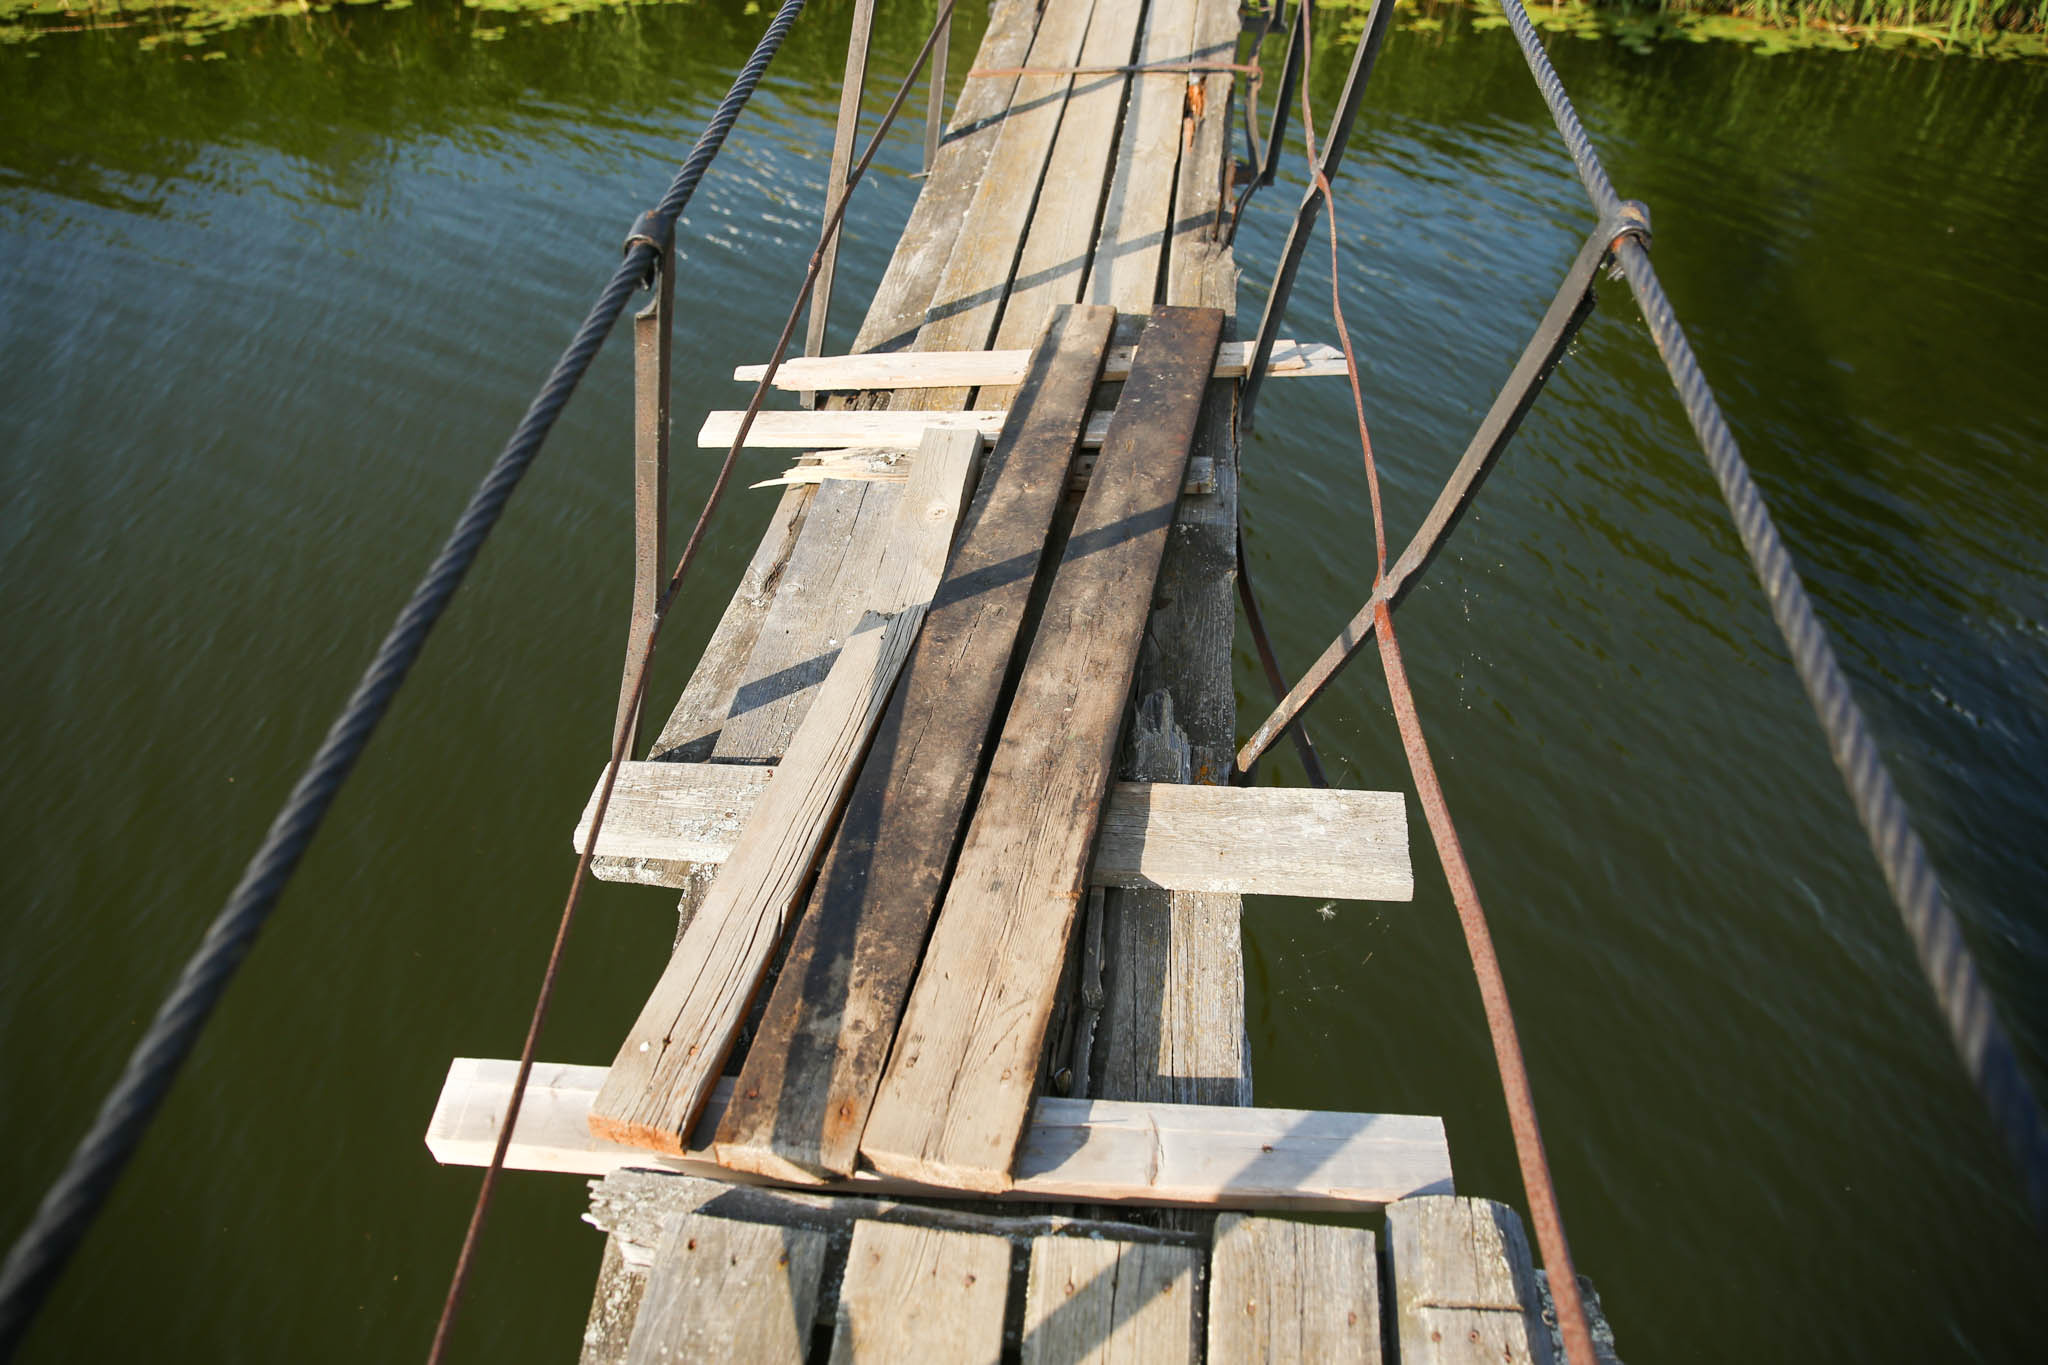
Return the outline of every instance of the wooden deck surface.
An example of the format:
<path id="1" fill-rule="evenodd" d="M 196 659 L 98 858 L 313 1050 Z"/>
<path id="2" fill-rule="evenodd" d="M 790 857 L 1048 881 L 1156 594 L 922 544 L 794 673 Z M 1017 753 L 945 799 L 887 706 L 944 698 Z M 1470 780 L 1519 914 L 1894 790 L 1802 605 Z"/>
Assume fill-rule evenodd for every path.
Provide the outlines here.
<path id="1" fill-rule="evenodd" d="M 1236 0 L 996 0 L 975 69 L 1053 68 L 971 77 L 852 349 L 858 353 L 1007 354 L 892 390 L 822 394 L 821 412 L 775 418 L 809 444 L 914 443 L 933 413 L 1001 435 L 947 565 L 953 522 L 919 542 L 930 444 L 909 479 L 795 473 L 719 625 L 620 809 L 675 815 L 653 770 L 683 764 L 701 773 L 688 839 L 600 846 L 599 876 L 682 888 L 680 941 L 644 1012 L 612 1068 L 553 1068 L 567 1088 L 537 1091 L 526 1165 L 603 1172 L 590 1219 L 609 1233 L 584 1361 L 1405 1359 L 1549 1359 L 1539 1283 L 1511 1210 L 1448 1196 L 1449 1170 L 1440 1121 L 1253 1111 L 1242 997 L 1241 880 L 1168 858 L 1165 788 L 1224 783 L 1237 741 L 1231 671 L 1239 482 L 1232 349 L 1238 271 L 1220 231 L 1229 195 L 1230 72 L 1060 73 L 1059 67 L 1233 62 L 1240 28 Z M 885 1180 L 1094 1202 L 1125 1198 L 1133 1168 L 1164 1209 L 1119 1209 L 1117 1221 L 761 1189 L 696 1177 L 719 1170 L 870 1192 Z M 1040 561 L 1072 534 L 1087 553 L 1023 577 L 996 635 L 948 606 L 948 583 L 980 562 Z M 1215 1207 L 1370 1209 L 1391 1202 L 1387 1235 L 1215 1212 Z M 1380 815 L 1389 863 L 1349 883 L 1407 896 L 1406 823 Z M 1057 481 L 1023 496 L 1002 471 L 1035 441 Z M 1058 380 L 1070 433 L 1032 427 L 1034 392 Z M 919 825 L 889 800 L 937 773 L 945 789 Z M 638 1171 L 591 1131 L 668 1153 L 666 1172 Z M 878 911 L 863 887 L 885 865 L 917 893 Z M 944 772 L 894 757 L 906 738 L 947 749 Z M 443 1142 L 490 1117 L 483 1108 L 435 1116 Z M 874 854 L 873 832 L 897 826 L 916 857 Z M 782 981 L 772 977 L 778 940 L 804 910 Z M 1055 318 L 1078 342 L 1055 376 Z M 1096 822 L 1135 851 L 1104 861 Z M 1089 437 L 1104 448 L 1094 474 L 1072 452 Z M 930 604 L 929 649 L 908 643 Z M 974 688 L 947 673 L 973 655 Z M 938 911 L 932 958 L 915 950 Z M 1000 982 L 986 1001 L 960 982 Z"/>

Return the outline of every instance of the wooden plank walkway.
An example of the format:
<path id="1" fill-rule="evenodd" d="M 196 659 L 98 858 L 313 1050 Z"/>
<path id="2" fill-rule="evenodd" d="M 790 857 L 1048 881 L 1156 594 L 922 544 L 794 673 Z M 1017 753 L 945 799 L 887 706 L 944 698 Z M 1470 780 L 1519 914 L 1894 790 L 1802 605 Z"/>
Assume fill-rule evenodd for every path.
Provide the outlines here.
<path id="1" fill-rule="evenodd" d="M 791 363 L 780 385 L 821 397 L 818 411 L 764 413 L 748 444 L 799 451 L 760 546 L 647 760 L 627 766 L 596 853 L 598 875 L 683 890 L 677 951 L 621 990 L 655 989 L 610 1067 L 540 1066 L 528 1091 L 508 1165 L 598 1175 L 590 1219 L 609 1234 L 584 1360 L 740 1359 L 1117 1361 L 1550 1359 L 1542 1283 L 1511 1210 L 1455 1197 L 1440 1119 L 1253 1109 L 1243 1005 L 1241 894 L 1410 899 L 1405 800 L 1395 793 L 1231 790 L 1238 468 L 1234 401 L 1249 349 L 1233 335 L 1237 275 L 1226 234 L 1233 73 L 1069 69 L 1236 61 L 1236 0 L 997 0 L 944 141 L 848 356 Z M 428 1145 L 445 1162 L 487 1161 L 515 1067 L 458 1058 L 436 1109 Z M 1303 377 L 1343 372 L 1331 348 L 1283 342 L 1270 373 Z M 1276 1210 L 1357 1215 L 1388 1210 L 1385 1232 L 1288 1222 Z M 737 414 L 713 412 L 699 440 L 725 445 Z"/>
<path id="2" fill-rule="evenodd" d="M 1021 1216 L 999 1208 L 964 1210 L 858 1197 L 749 1190 L 678 1175 L 622 1170 L 594 1183 L 590 1220 L 612 1238 L 612 1296 L 656 1304 L 658 1328 L 627 1333 L 594 1318 L 582 1358 L 586 1365 L 638 1359 L 643 1333 L 678 1331 L 692 1306 L 710 1323 L 730 1323 L 730 1298 L 741 1292 L 767 1302 L 757 1342 L 738 1338 L 705 1358 L 782 1341 L 806 1301 L 811 1332 L 832 1334 L 832 1359 L 1076 1362 L 1390 1362 L 1396 1365 L 1490 1365 L 1561 1360 L 1546 1287 L 1531 1269 L 1519 1217 L 1503 1204 L 1444 1195 L 1403 1200 L 1387 1210 L 1388 1233 L 1260 1215 L 1227 1214 L 1195 1232 L 1065 1216 Z M 726 1272 L 693 1277 L 693 1256 L 713 1246 L 754 1261 L 758 1278 L 740 1291 Z M 1613 1360 L 1612 1336 L 1591 1299 L 1603 1360 Z"/>

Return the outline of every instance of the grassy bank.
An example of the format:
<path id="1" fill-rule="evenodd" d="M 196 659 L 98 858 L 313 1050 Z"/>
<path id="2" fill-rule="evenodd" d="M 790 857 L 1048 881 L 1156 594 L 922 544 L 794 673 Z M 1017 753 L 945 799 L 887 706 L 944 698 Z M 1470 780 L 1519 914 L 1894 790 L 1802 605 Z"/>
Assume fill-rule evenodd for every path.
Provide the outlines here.
<path id="1" fill-rule="evenodd" d="M 1767 54 L 1798 49 L 1851 50 L 1874 48 L 2037 60 L 2048 59 L 2048 0 L 1558 0 L 1525 0 L 1533 20 L 1548 33 L 1614 41 L 1639 52 L 1660 41 L 1735 41 Z M 321 12 L 348 5 L 410 6 L 414 0 L 0 0 L 0 42 L 21 42 L 56 34 L 101 29 L 137 29 L 143 46 L 203 46 L 208 35 L 262 19 Z M 521 16 L 555 22 L 592 9 L 676 0 L 462 0 L 472 36 L 484 40 L 503 36 L 505 24 Z M 1399 0 L 1399 26 L 1410 31 L 1440 31 L 1449 23 L 1481 30 L 1505 25 L 1496 0 Z M 1356 33 L 1371 0 L 1318 0 L 1325 8 L 1347 10 L 1343 31 Z"/>

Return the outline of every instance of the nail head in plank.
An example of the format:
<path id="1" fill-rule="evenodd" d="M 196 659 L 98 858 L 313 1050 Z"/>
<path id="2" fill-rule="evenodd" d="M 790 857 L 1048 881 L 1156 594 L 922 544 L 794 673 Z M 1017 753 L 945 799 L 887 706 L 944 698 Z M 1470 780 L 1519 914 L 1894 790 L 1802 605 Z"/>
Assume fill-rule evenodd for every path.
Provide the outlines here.
<path id="1" fill-rule="evenodd" d="M 652 1266 L 628 1352 L 628 1365 L 664 1365 L 672 1361 L 719 1360 L 757 1365 L 800 1365 L 807 1357 L 827 1239 L 819 1233 L 684 1213 L 670 1220 Z"/>
<path id="2" fill-rule="evenodd" d="M 1022 1365 L 1168 1365 L 1187 1365 L 1196 1359 L 1194 1332 L 1196 1280 L 1201 1261 L 1197 1252 L 1179 1247 L 1046 1237 L 1033 1242 L 1021 1345 Z"/>
<path id="3" fill-rule="evenodd" d="M 1027 1121 L 1037 1065 L 1098 820 L 1142 631 L 1223 321 L 1218 310 L 1160 309 L 1146 329 L 1095 479 L 1083 501 L 1046 603 L 976 810 L 862 1142 L 862 1154 L 884 1173 L 970 1189 L 1001 1191 Z"/>
<path id="4" fill-rule="evenodd" d="M 1000 1358 L 1010 1265 L 1010 1244 L 1006 1238 L 861 1220 L 854 1229 L 841 1285 L 830 1365 L 891 1365 L 912 1360 L 963 1365 L 991 1365 Z"/>
<path id="5" fill-rule="evenodd" d="M 1075 1202 L 1199 1208 L 1276 1208 L 1323 1212 L 1369 1212 L 1414 1195 L 1449 1193 L 1452 1171 L 1441 1119 L 1425 1116 L 1376 1115 L 1048 1098 L 1038 1100 L 1018 1156 L 1013 1185 L 1000 1198 L 1027 1202 Z M 731 1182 L 759 1179 L 719 1168 L 707 1150 L 719 1115 L 731 1094 L 731 1080 L 720 1080 L 685 1154 L 664 1155 L 595 1137 L 586 1123 L 591 1102 L 605 1082 L 606 1068 L 546 1063 L 535 1067 L 507 1157 L 508 1168 L 599 1175 L 630 1167 L 666 1170 Z M 443 1164 L 488 1165 L 517 1069 L 516 1060 L 454 1059 L 425 1137 L 430 1153 Z M 893 1180 L 864 1169 L 834 1188 L 861 1195 L 949 1193 L 946 1188 Z"/>
<path id="6" fill-rule="evenodd" d="M 1543 1325 L 1531 1252 L 1518 1214 L 1495 1201 L 1452 1197 L 1422 1197 L 1401 1200 L 1387 1209 L 1386 1232 L 1399 1357 L 1403 1365 L 1476 1365 L 1507 1360 L 1547 1363 L 1552 1359 L 1548 1332 Z"/>
<path id="7" fill-rule="evenodd" d="M 1377 1365 L 1381 1358 L 1377 1260 L 1374 1234 L 1366 1230 L 1229 1213 L 1217 1217 L 1210 1267 L 1207 1358 L 1214 1362 L 1367 1362 Z"/>
<path id="8" fill-rule="evenodd" d="M 987 496 L 976 505 L 862 773 L 742 1072 L 739 1096 L 719 1135 L 720 1159 L 738 1168 L 795 1180 L 848 1174 L 966 814 L 1087 404 L 1114 321 L 1113 310 L 1078 308 L 1056 315 L 1013 422 L 992 457 Z"/>

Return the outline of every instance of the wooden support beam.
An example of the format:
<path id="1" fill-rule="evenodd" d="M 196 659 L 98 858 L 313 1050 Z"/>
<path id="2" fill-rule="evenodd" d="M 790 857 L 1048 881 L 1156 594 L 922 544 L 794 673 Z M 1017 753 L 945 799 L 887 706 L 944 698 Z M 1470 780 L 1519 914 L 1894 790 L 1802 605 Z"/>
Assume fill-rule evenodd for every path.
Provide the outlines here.
<path id="1" fill-rule="evenodd" d="M 1029 347 L 980 351 L 901 352 L 789 358 L 779 367 L 772 387 L 792 391 L 864 391 L 943 387 L 1017 386 L 1023 383 L 1033 351 Z M 1342 351 L 1333 345 L 1278 340 L 1268 364 L 1268 377 L 1342 377 L 1346 372 Z M 1214 378 L 1242 378 L 1247 373 L 1253 342 L 1229 341 L 1221 344 L 1213 372 Z M 1117 345 L 1110 350 L 1102 376 L 1103 382 L 1121 382 L 1128 378 L 1134 347 Z M 757 382 L 766 372 L 766 365 L 741 365 L 733 371 L 734 380 Z"/>
<path id="2" fill-rule="evenodd" d="M 1038 1099 L 1019 1152 L 1012 1186 L 999 1198 L 1023 1202 L 1071 1202 L 1181 1207 L 1371 1212 L 1411 1195 L 1451 1192 L 1451 1165 L 1442 1122 L 1439 1118 L 1047 1098 Z M 774 1183 L 717 1166 L 708 1148 L 733 1087 L 729 1079 L 718 1082 L 685 1153 L 661 1154 L 595 1137 L 586 1121 L 591 1103 L 605 1082 L 606 1068 L 547 1063 L 534 1068 L 507 1156 L 508 1168 L 601 1176 L 633 1166 L 726 1181 Z M 516 1060 L 454 1059 L 425 1137 L 429 1152 L 442 1164 L 488 1165 L 518 1067 Z M 863 1195 L 953 1193 L 863 1170 L 830 1188 Z"/>
<path id="3" fill-rule="evenodd" d="M 1107 792 L 1088 880 L 1098 886 L 1309 897 L 1338 900 L 1412 900 L 1414 887 L 1402 793 L 1331 789 L 1211 787 L 1171 782 L 1114 782 Z M 699 865 L 723 863 L 776 769 L 764 766 L 647 762 L 623 766 L 598 844 L 600 856 L 673 865 L 673 884 L 681 885 Z M 587 835 L 595 791 L 573 835 L 576 847 Z"/>
<path id="4" fill-rule="evenodd" d="M 1064 310 L 1048 333 L 1017 413 L 993 457 L 988 491 L 967 527 L 857 786 L 744 1068 L 740 1096 L 719 1135 L 720 1159 L 730 1165 L 790 1179 L 848 1174 L 967 812 L 1079 432 L 1114 321 L 1113 309 Z"/>
<path id="5" fill-rule="evenodd" d="M 911 1360 L 939 1365 L 988 1365 L 1001 1359 L 1010 1270 L 1010 1244 L 1006 1238 L 862 1220 L 853 1231 L 840 1290 L 830 1365 L 894 1365 Z"/>
<path id="6" fill-rule="evenodd" d="M 1198 1251 L 1180 1247 L 1049 1237 L 1038 1239 L 1032 1246 L 1020 1355 L 1020 1365 L 1187 1365 L 1197 1358 L 1195 1337 L 1196 1279 L 1202 1262 Z"/>
<path id="7" fill-rule="evenodd" d="M 1001 1191 L 1027 1121 L 1046 1029 L 1095 835 L 1146 617 L 1224 319 L 1219 310 L 1161 308 L 1146 327 L 1097 475 L 1077 514 L 952 881 L 860 1147 L 863 1155 L 885 1174 L 970 1189 Z"/>
<path id="8" fill-rule="evenodd" d="M 670 1219 L 648 1277 L 627 1354 L 627 1365 L 664 1365 L 676 1361 L 720 1360 L 740 1365 L 801 1365 L 807 1359 L 826 1247 L 826 1237 L 816 1232 L 686 1214 Z"/>
<path id="9" fill-rule="evenodd" d="M 1400 1365 L 1470 1365 L 1511 1360 L 1547 1365 L 1553 1358 L 1550 1335 L 1542 1319 L 1539 1292 L 1529 1246 L 1518 1215 L 1505 1205 L 1482 1199 L 1433 1197 L 1407 1199 L 1389 1208 L 1386 1225 L 1389 1280 Z"/>
<path id="10" fill-rule="evenodd" d="M 1375 1234 L 1365 1229 L 1309 1224 L 1231 1213 L 1217 1218 L 1211 1255 L 1207 1359 L 1239 1365 L 1309 1361 L 1378 1364 L 1382 1357 Z"/>
<path id="11" fill-rule="evenodd" d="M 927 467 L 904 493 L 886 558 L 872 586 L 874 603 L 897 614 L 886 618 L 872 615 L 849 637 L 726 863 L 678 942 L 674 955 L 623 1044 L 607 1090 L 591 1112 L 595 1131 L 608 1138 L 678 1151 L 716 1078 L 835 820 L 939 580 L 970 482 L 976 450 L 972 439 L 936 433 L 925 448 Z"/>

